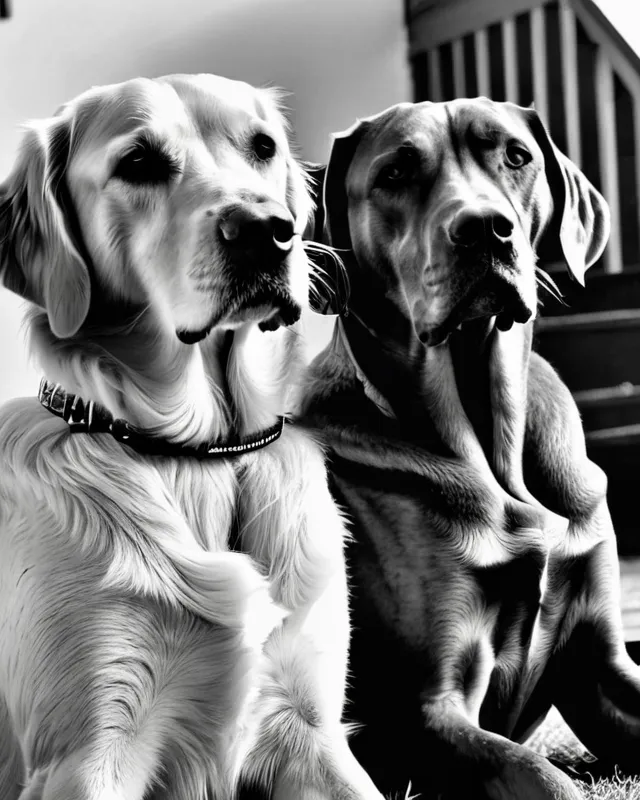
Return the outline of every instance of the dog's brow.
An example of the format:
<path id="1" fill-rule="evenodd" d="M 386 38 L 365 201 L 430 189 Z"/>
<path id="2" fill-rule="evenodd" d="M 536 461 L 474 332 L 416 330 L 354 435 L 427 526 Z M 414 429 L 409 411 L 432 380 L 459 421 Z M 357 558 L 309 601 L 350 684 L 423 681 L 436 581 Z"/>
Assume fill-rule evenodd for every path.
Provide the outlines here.
<path id="1" fill-rule="evenodd" d="M 460 162 L 461 158 L 461 144 L 459 138 L 460 138 L 456 130 L 455 122 L 451 110 L 447 107 L 445 107 L 445 112 L 449 134 L 449 137 L 454 155 L 457 161 Z"/>
<path id="2" fill-rule="evenodd" d="M 404 145 L 396 146 L 386 148 L 381 152 L 373 156 L 370 163 L 373 168 L 377 167 L 381 161 L 384 161 L 392 157 L 397 155 L 400 149 L 401 150 Z"/>
<path id="3" fill-rule="evenodd" d="M 467 129 L 468 135 L 477 140 L 494 142 L 496 143 L 500 140 L 510 135 L 508 130 L 491 120 L 473 120 L 469 125 Z"/>
<path id="4" fill-rule="evenodd" d="M 257 122 L 258 118 L 245 109 L 232 107 L 223 102 L 208 100 L 206 104 L 192 104 L 188 109 L 190 115 L 196 128 L 202 137 L 206 139 L 212 134 L 221 134 L 236 144 L 242 143 L 245 139 L 247 130 L 253 122 Z"/>

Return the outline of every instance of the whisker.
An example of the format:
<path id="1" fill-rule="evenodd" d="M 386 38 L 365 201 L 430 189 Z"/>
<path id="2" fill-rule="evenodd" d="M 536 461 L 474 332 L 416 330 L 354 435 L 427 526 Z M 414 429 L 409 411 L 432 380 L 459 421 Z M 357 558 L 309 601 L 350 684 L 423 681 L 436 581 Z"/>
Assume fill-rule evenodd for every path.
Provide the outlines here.
<path id="1" fill-rule="evenodd" d="M 327 293 L 332 293 L 334 289 L 327 277 L 326 271 L 319 265 L 312 261 L 309 261 L 311 271 L 313 275 L 313 279 L 310 283 L 310 293 L 319 300 L 322 298 L 319 290 L 319 286 L 324 288 Z"/>
<path id="2" fill-rule="evenodd" d="M 307 255 L 314 279 L 311 285 L 311 294 L 319 300 L 323 299 L 319 288 L 323 288 L 328 295 L 332 295 L 337 299 L 340 295 L 348 297 L 350 284 L 347 270 L 337 248 L 310 240 L 304 240 L 303 246 Z M 327 263 L 326 259 L 330 259 L 335 277 L 335 281 L 329 278 L 329 270 L 322 265 Z M 314 256 L 320 256 L 323 263 L 319 263 Z M 346 249 L 341 252 L 348 252 Z"/>
<path id="3" fill-rule="evenodd" d="M 567 305 L 562 296 L 562 294 L 559 288 L 551 276 L 539 267 L 536 266 L 535 270 L 536 274 L 536 280 L 539 286 L 544 289 L 563 305 Z"/>
<path id="4" fill-rule="evenodd" d="M 338 253 L 341 251 L 344 252 L 348 252 L 347 250 L 333 247 L 328 245 L 310 240 L 303 240 L 303 247 L 307 252 L 320 254 L 326 256 L 339 266 L 344 267 L 343 262 Z"/>

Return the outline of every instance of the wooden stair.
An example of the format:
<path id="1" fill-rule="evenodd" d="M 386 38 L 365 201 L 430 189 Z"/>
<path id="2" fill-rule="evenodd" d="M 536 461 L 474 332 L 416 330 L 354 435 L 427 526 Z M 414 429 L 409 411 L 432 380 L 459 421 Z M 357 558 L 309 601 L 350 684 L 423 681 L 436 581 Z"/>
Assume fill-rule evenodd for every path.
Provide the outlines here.
<path id="1" fill-rule="evenodd" d="M 640 664 L 640 558 L 630 558 L 628 559 L 621 559 L 620 568 L 622 611 L 623 625 L 626 641 L 636 643 L 632 646 L 628 646 L 629 652 L 636 661 Z"/>
<path id="2" fill-rule="evenodd" d="M 547 303 L 536 326 L 535 349 L 552 363 L 573 393 L 581 413 L 590 457 L 604 469 L 609 479 L 608 498 L 621 556 L 640 555 L 640 525 L 634 501 L 640 490 L 640 270 L 632 270 L 619 274 L 597 274 L 590 278 L 585 289 L 573 286 L 560 276 L 556 279 L 567 301 L 565 307 L 555 301 Z"/>

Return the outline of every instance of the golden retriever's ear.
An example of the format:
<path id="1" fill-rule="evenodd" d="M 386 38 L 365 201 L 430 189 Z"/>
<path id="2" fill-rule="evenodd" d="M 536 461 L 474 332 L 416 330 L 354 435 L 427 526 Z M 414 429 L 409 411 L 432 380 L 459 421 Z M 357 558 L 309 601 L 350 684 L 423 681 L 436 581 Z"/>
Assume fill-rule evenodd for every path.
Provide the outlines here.
<path id="1" fill-rule="evenodd" d="M 79 245 L 74 241 L 73 230 L 77 223 L 66 187 L 65 175 L 70 149 L 69 121 L 56 117 L 28 126 L 17 161 L 10 175 L 0 187 L 0 281 L 9 289 L 46 309 L 52 331 L 59 339 L 73 336 L 85 321 L 90 303 L 90 275 Z"/>
<path id="2" fill-rule="evenodd" d="M 573 278 L 584 286 L 586 270 L 601 256 L 610 235 L 610 214 L 608 204 L 580 170 L 555 146 L 537 113 L 532 109 L 525 110 L 528 124 L 543 152 L 546 174 L 554 206 L 553 215 L 538 249 L 547 261 L 556 261 L 564 259 Z"/>
<path id="3" fill-rule="evenodd" d="M 302 167 L 294 156 L 290 154 L 287 161 L 287 183 L 286 190 L 287 206 L 294 219 L 294 230 L 296 234 L 302 235 L 307 227 L 312 213 L 313 205 L 305 173 Z"/>

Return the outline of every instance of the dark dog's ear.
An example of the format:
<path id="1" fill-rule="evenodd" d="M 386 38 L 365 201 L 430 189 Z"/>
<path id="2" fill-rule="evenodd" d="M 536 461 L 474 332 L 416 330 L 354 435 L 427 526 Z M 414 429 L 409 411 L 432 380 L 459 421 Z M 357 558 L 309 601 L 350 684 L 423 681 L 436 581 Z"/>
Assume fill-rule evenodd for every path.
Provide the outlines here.
<path id="1" fill-rule="evenodd" d="M 310 236 L 316 244 L 331 246 L 331 250 L 309 246 L 309 253 L 315 268 L 315 272 L 312 293 L 312 307 L 316 312 L 327 315 L 340 315 L 346 313 L 350 291 L 349 273 L 349 263 L 352 259 L 346 188 L 346 177 L 352 159 L 368 120 L 357 122 L 346 131 L 334 135 L 334 140 L 327 167 L 317 168 L 311 176 L 315 185 L 316 211 Z"/>
<path id="2" fill-rule="evenodd" d="M 318 243 L 325 244 L 324 227 L 324 208 L 322 202 L 322 196 L 326 172 L 326 167 L 321 165 L 308 164 L 306 170 L 308 178 L 313 206 L 313 211 L 303 235 L 303 239 Z"/>
<path id="3" fill-rule="evenodd" d="M 348 210 L 348 201 L 346 185 L 347 174 L 357 148 L 368 125 L 369 120 L 361 120 L 345 131 L 334 135 L 334 139 L 325 177 L 323 195 L 325 218 L 325 228 L 329 244 L 335 248 L 347 251 L 352 247 L 349 229 Z"/>
<path id="4" fill-rule="evenodd" d="M 82 325 L 88 313 L 90 300 L 90 277 L 88 268 L 72 233 L 75 219 L 65 187 L 65 172 L 69 156 L 70 142 L 69 122 L 57 117 L 30 125 L 27 129 L 16 164 L 6 181 L 0 185 L 0 281 L 12 291 L 46 309 L 52 331 L 59 339 L 73 336 Z"/>
<path id="5" fill-rule="evenodd" d="M 537 113 L 531 109 L 526 109 L 526 115 L 529 126 L 543 152 L 546 173 L 554 206 L 553 214 L 539 247 L 539 251 L 546 261 L 565 261 L 573 278 L 584 286 L 586 270 L 600 257 L 607 243 L 610 232 L 610 214 L 608 204 L 580 170 L 555 146 Z"/>

